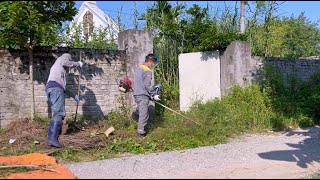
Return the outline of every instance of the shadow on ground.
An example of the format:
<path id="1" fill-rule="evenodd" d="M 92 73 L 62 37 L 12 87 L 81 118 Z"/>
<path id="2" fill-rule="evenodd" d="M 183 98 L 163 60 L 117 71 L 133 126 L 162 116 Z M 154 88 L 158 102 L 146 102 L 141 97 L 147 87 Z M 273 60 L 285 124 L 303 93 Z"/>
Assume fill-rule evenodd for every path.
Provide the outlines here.
<path id="1" fill-rule="evenodd" d="M 299 166 L 302 168 L 306 168 L 313 162 L 319 162 L 320 160 L 320 127 L 309 127 L 311 128 L 306 128 L 302 130 L 294 130 L 287 132 L 286 136 L 291 136 L 296 135 L 303 136 L 304 138 L 305 139 L 296 144 L 292 143 L 286 143 L 289 147 L 294 148 L 291 150 L 273 151 L 261 153 L 258 153 L 259 157 L 265 159 L 281 161 L 296 162 L 297 166 Z"/>

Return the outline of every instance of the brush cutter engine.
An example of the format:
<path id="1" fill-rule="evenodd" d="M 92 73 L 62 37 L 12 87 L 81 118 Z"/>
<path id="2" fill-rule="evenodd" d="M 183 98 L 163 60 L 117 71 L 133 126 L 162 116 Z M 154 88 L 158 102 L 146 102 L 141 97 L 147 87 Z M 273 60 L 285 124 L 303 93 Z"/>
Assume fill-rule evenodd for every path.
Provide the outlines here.
<path id="1" fill-rule="evenodd" d="M 123 80 L 120 80 L 119 89 L 121 92 L 126 93 L 130 91 L 131 89 L 132 91 L 132 81 L 129 79 L 127 78 Z"/>

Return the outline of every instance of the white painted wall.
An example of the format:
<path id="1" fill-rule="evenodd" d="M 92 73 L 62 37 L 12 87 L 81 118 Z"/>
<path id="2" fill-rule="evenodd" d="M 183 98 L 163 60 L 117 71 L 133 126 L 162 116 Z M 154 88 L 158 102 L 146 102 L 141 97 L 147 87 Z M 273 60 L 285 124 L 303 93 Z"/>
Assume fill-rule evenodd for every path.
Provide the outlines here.
<path id="1" fill-rule="evenodd" d="M 208 52 L 187 53 L 179 55 L 179 78 L 180 100 L 180 111 L 187 111 L 192 105 L 194 101 L 199 100 L 204 103 L 209 100 L 213 99 L 217 97 L 219 98 L 221 97 L 220 82 L 220 62 L 219 51 L 214 51 Z"/>

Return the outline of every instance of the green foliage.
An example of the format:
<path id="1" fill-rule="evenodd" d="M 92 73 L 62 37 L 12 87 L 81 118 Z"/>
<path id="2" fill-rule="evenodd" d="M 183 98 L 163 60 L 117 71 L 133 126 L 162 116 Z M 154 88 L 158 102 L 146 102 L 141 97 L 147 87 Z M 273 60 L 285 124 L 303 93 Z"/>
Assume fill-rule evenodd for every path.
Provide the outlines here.
<path id="1" fill-rule="evenodd" d="M 117 22 L 120 27 L 120 30 L 118 31 L 122 32 L 124 29 L 124 25 L 122 23 L 121 19 L 123 8 L 123 4 L 120 9 L 119 11 L 118 9 L 117 16 Z"/>
<path id="2" fill-rule="evenodd" d="M 270 107 L 269 100 L 267 94 L 260 91 L 260 87 L 257 85 L 252 85 L 254 86 L 244 88 L 238 87 L 240 86 L 235 86 L 229 94 L 229 95 L 222 98 L 221 101 L 217 99 L 213 101 L 209 102 L 205 104 L 199 104 L 195 106 L 191 110 L 199 120 L 205 121 L 205 126 L 218 125 L 220 122 L 219 128 L 225 127 L 226 128 L 234 129 L 235 130 L 230 132 L 246 132 L 251 130 L 256 131 L 266 130 L 271 127 L 270 118 L 275 115 Z"/>
<path id="3" fill-rule="evenodd" d="M 302 57 L 318 55 L 320 54 L 318 47 L 319 47 L 320 37 L 320 31 L 317 23 L 313 23 L 305 17 L 304 13 L 302 13 L 297 17 L 283 18 L 283 23 L 288 25 L 287 26 L 287 27 L 291 27 L 286 29 L 285 37 L 282 50 L 284 53 L 281 55 L 284 57 Z"/>
<path id="4" fill-rule="evenodd" d="M 130 127 L 132 128 L 130 129 L 134 129 L 135 127 L 133 123 L 134 121 L 133 122 L 132 118 L 128 117 L 128 114 L 119 112 L 117 111 L 113 111 L 107 115 L 106 120 L 110 121 L 111 124 L 117 129 L 126 129 Z"/>
<path id="5" fill-rule="evenodd" d="M 0 35 L 1 42 L 0 46 L 8 48 L 18 48 L 31 47 L 35 45 L 50 44 L 48 41 L 53 41 L 56 36 L 56 32 L 57 28 L 61 27 L 62 22 L 66 21 L 71 20 L 76 13 L 77 12 L 73 1 L 5 1 L 0 2 L 0 26 L 1 28 Z"/>
<path id="6" fill-rule="evenodd" d="M 232 41 L 239 40 L 244 41 L 246 40 L 246 36 L 238 32 L 238 26 L 239 22 L 235 21 L 238 17 L 237 13 L 231 14 L 229 9 L 226 9 L 226 12 L 222 16 L 220 21 L 217 21 L 218 17 L 209 18 L 208 8 L 201 8 L 197 5 L 193 5 L 193 6 L 185 12 L 191 16 L 189 20 L 182 20 L 182 26 L 185 32 L 184 37 L 184 43 L 186 47 L 185 52 L 192 52 L 209 51 L 225 49 Z"/>
<path id="7" fill-rule="evenodd" d="M 216 33 L 212 32 L 204 35 L 201 35 L 200 40 L 201 44 L 198 47 L 199 49 L 195 51 L 209 51 L 225 49 L 231 42 L 237 40 L 242 41 L 246 41 L 246 35 L 242 34 L 234 33 Z"/>
<path id="8" fill-rule="evenodd" d="M 318 23 L 314 23 L 306 18 L 303 12 L 298 16 L 294 18 L 293 14 L 291 17 L 282 17 L 278 15 L 278 11 L 280 8 L 281 2 L 273 1 L 266 1 L 262 3 L 251 2 L 256 6 L 256 10 L 248 21 L 246 32 L 248 38 L 252 46 L 252 50 L 254 55 L 270 57 L 282 57 L 286 58 L 291 57 L 305 57 L 318 55 L 320 54 L 318 46 L 320 39 L 320 31 L 318 27 Z"/>
<path id="9" fill-rule="evenodd" d="M 106 120 L 108 120 L 111 124 L 113 126 L 117 129 L 131 129 L 131 130 L 136 128 L 134 123 L 133 123 L 134 121 L 130 115 L 129 116 L 130 110 L 126 105 L 125 99 L 124 96 L 119 96 L 116 100 L 118 105 L 119 105 L 116 110 L 111 112 L 106 116 Z"/>
<path id="10" fill-rule="evenodd" d="M 108 28 L 96 27 L 93 24 L 93 30 L 87 37 L 82 34 L 83 30 L 82 32 L 83 27 L 81 23 L 77 24 L 75 23 L 70 26 L 72 27 L 67 27 L 66 31 L 66 35 L 63 37 L 61 41 L 67 43 L 65 44 L 69 47 L 78 48 L 84 48 L 105 49 L 117 49 L 113 35 Z"/>
<path id="11" fill-rule="evenodd" d="M 265 68 L 266 78 L 263 83 L 262 90 L 266 92 L 270 98 L 272 106 L 274 112 L 282 116 L 287 123 L 285 124 L 290 124 L 295 127 L 300 126 L 300 127 L 311 126 L 315 124 L 320 122 L 320 112 L 319 114 L 320 97 L 319 93 L 320 89 L 320 77 L 319 79 L 320 72 L 315 73 L 308 81 L 302 81 L 296 78 L 293 74 L 289 76 L 287 84 L 278 68 L 272 68 L 272 66 L 268 66 Z"/>

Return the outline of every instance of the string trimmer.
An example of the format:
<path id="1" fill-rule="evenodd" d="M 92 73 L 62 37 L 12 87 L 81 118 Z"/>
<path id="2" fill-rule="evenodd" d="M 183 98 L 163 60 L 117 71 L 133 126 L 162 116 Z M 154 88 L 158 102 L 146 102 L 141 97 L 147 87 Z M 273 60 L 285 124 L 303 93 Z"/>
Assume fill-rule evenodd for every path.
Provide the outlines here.
<path id="1" fill-rule="evenodd" d="M 161 106 L 179 115 L 182 117 L 183 117 L 199 125 L 201 125 L 201 124 L 189 118 L 174 110 L 156 101 L 154 102 Z"/>

